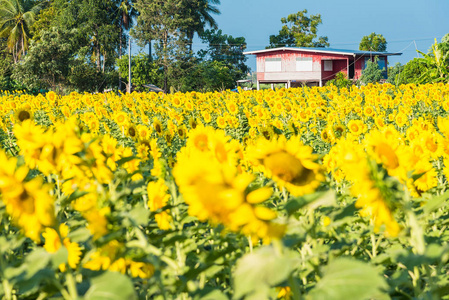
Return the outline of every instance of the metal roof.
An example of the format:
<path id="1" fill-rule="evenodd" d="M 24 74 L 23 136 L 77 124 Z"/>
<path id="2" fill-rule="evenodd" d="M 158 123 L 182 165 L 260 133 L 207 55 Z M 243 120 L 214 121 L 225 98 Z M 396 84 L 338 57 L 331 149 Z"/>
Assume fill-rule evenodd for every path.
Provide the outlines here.
<path id="1" fill-rule="evenodd" d="M 337 49 L 331 48 L 325 48 L 303 47 L 282 47 L 278 48 L 273 48 L 261 50 L 242 52 L 246 55 L 264 53 L 276 51 L 292 51 L 305 52 L 326 53 L 330 54 L 351 55 L 367 56 L 376 55 L 390 56 L 393 55 L 400 55 L 403 53 L 381 52 L 354 50 Z"/>

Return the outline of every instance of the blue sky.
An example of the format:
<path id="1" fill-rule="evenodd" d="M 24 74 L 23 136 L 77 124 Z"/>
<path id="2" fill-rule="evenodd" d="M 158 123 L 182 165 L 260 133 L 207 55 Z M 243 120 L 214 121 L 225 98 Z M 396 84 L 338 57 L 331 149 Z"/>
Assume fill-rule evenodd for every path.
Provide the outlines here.
<path id="1" fill-rule="evenodd" d="M 318 36 L 328 36 L 331 48 L 348 49 L 357 49 L 362 37 L 373 32 L 382 34 L 388 42 L 387 47 L 387 52 L 402 52 L 404 55 L 390 58 L 390 66 L 397 62 L 405 63 L 417 56 L 416 48 L 426 53 L 436 37 L 440 41 L 443 36 L 449 32 L 449 1 L 445 0 L 381 0 L 373 1 L 330 0 L 221 0 L 221 15 L 215 16 L 220 29 L 226 34 L 246 37 L 247 51 L 264 49 L 269 43 L 269 35 L 278 33 L 282 25 L 279 19 L 307 8 L 309 14 L 321 14 L 323 23 L 318 26 Z M 254 57 L 247 62 L 253 72 L 256 68 Z"/>
<path id="2" fill-rule="evenodd" d="M 269 35 L 278 33 L 282 26 L 280 19 L 296 12 L 307 9 L 309 14 L 321 14 L 323 23 L 318 26 L 318 36 L 328 36 L 331 48 L 356 50 L 363 36 L 368 35 L 372 32 L 381 33 L 388 41 L 387 52 L 403 52 L 402 56 L 389 57 L 390 66 L 398 62 L 404 63 L 418 56 L 416 49 L 426 53 L 436 37 L 439 42 L 443 36 L 449 32 L 449 19 L 447 15 L 449 11 L 449 0 L 380 0 L 374 1 L 332 0 L 221 0 L 219 7 L 221 15 L 214 16 L 221 30 L 226 34 L 245 37 L 247 44 L 247 51 L 264 49 L 269 43 Z M 247 62 L 252 71 L 256 71 L 255 57 L 251 55 Z M 193 51 L 201 49 L 202 45 L 200 39 L 194 39 Z"/>

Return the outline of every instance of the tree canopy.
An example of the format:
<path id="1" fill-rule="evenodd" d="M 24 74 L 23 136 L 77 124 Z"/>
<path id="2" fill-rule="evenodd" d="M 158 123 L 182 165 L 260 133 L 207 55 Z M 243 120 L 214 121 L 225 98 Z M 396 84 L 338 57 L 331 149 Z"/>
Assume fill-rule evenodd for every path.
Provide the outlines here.
<path id="1" fill-rule="evenodd" d="M 381 52 L 385 52 L 387 48 L 387 42 L 385 38 L 382 34 L 377 34 L 374 32 L 369 35 L 363 37 L 359 45 L 359 50 L 368 51 Z"/>
<path id="2" fill-rule="evenodd" d="M 307 16 L 308 11 L 307 9 L 288 15 L 288 18 L 281 18 L 281 23 L 284 24 L 277 35 L 270 35 L 269 41 L 270 45 L 266 48 L 273 48 L 289 46 L 306 47 L 329 47 L 328 38 L 329 37 L 323 36 L 318 37 L 317 33 L 318 29 L 317 30 L 318 25 L 322 23 L 321 15 L 319 14 Z"/>

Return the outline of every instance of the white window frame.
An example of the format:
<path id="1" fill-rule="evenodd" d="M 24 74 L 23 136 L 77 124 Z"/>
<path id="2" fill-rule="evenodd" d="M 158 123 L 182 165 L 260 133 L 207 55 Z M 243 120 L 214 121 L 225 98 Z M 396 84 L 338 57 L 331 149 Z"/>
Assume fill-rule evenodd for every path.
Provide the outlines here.
<path id="1" fill-rule="evenodd" d="M 324 60 L 323 63 L 323 71 L 333 71 L 333 61 L 331 60 Z"/>
<path id="2" fill-rule="evenodd" d="M 304 72 L 313 71 L 313 58 L 311 57 L 297 57 L 296 60 L 296 71 Z"/>
<path id="3" fill-rule="evenodd" d="M 282 59 L 280 58 L 265 58 L 265 72 L 282 72 Z"/>

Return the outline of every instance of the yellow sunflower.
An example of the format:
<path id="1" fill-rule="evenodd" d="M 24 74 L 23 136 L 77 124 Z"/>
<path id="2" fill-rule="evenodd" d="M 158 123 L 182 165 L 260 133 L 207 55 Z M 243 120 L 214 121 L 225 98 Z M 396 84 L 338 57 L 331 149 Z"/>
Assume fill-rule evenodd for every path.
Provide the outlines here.
<path id="1" fill-rule="evenodd" d="M 299 196 L 313 192 L 320 184 L 324 179 L 320 165 L 316 163 L 317 156 L 311 153 L 313 148 L 303 145 L 299 137 L 294 137 L 287 141 L 283 135 L 270 141 L 263 138 L 259 138 L 255 145 L 248 147 L 247 152 L 248 159 L 254 166 L 258 170 L 262 171 L 268 178 L 272 178 L 280 186 L 284 186 L 293 196 Z"/>

